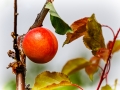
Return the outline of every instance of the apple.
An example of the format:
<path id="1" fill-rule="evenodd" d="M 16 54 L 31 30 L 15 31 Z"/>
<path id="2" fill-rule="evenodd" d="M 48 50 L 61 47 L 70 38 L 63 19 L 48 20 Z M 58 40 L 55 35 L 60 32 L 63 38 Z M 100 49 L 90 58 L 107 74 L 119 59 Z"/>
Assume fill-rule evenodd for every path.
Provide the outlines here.
<path id="1" fill-rule="evenodd" d="M 52 60 L 56 53 L 57 53 L 58 47 L 58 42 L 55 35 L 48 29 L 46 28 L 41 27 L 38 27 L 34 28 L 29 31 L 28 31 L 23 40 L 22 45 L 23 51 L 28 58 L 32 61 L 36 63 L 40 63 L 41 64 L 46 63 Z"/>

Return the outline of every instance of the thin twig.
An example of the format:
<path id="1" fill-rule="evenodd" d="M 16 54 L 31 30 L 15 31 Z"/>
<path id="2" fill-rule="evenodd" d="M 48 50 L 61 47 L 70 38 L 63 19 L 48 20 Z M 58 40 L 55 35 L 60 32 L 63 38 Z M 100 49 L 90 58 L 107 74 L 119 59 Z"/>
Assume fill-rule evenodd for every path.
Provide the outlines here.
<path id="1" fill-rule="evenodd" d="M 96 90 L 100 90 L 99 89 L 104 79 L 104 74 L 105 76 L 106 69 L 109 63 L 111 58 L 112 50 L 114 46 L 114 45 L 119 33 L 120 33 L 120 27 L 119 30 L 118 30 L 116 35 L 115 36 L 113 40 L 112 46 L 110 50 L 110 54 L 109 55 L 106 63 L 104 67 L 104 69 L 101 76 L 98 86 Z"/>
<path id="2" fill-rule="evenodd" d="M 37 27 L 41 27 L 44 20 L 49 10 L 50 9 L 45 8 L 45 7 L 48 2 L 53 2 L 53 0 L 46 0 L 46 1 L 41 11 L 37 16 L 34 23 L 33 24 L 29 29 L 29 30 L 34 28 Z"/>
<path id="3" fill-rule="evenodd" d="M 106 25 L 102 25 L 102 27 L 106 27 L 110 29 L 112 31 L 114 38 L 115 36 L 115 34 L 112 28 Z"/>
<path id="4" fill-rule="evenodd" d="M 16 58 L 19 62 L 20 61 L 19 52 L 19 50 L 17 44 L 17 35 L 18 37 L 17 32 L 17 14 L 18 16 L 17 9 L 17 0 L 14 0 L 14 32 L 10 35 L 13 35 L 14 40 L 13 47 L 16 53 L 15 56 L 16 54 Z"/>

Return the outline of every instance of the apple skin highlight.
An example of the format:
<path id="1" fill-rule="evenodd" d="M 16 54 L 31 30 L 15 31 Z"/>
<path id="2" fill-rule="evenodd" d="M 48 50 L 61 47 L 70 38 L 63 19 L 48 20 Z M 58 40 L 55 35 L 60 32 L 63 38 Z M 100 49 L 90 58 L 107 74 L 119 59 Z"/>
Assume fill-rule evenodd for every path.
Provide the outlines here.
<path id="1" fill-rule="evenodd" d="M 22 47 L 25 54 L 30 60 L 36 63 L 40 63 L 40 64 L 49 62 L 50 61 L 51 61 L 57 52 L 58 48 L 58 42 L 55 35 L 49 30 L 45 28 L 41 27 L 36 27 L 38 28 L 34 28 L 29 31 L 25 36 L 22 43 Z"/>

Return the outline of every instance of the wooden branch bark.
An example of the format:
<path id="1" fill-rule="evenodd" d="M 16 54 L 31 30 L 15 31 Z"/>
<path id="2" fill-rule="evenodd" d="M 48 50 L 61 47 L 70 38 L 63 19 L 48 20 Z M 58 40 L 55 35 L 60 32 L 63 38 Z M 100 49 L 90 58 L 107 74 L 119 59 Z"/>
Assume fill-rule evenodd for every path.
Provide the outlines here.
<path id="1" fill-rule="evenodd" d="M 17 0 L 14 0 L 14 32 L 12 33 L 13 39 L 14 37 L 13 47 L 15 51 L 15 57 L 17 61 L 16 63 L 18 67 L 15 68 L 16 70 L 16 90 L 25 90 L 25 61 L 24 59 L 23 64 L 21 64 L 21 62 L 23 58 L 20 57 L 20 51 L 18 47 L 17 40 L 17 35 L 18 37 L 17 30 L 17 14 L 18 16 L 17 9 Z M 13 68 L 15 67 L 11 67 Z"/>
<path id="2" fill-rule="evenodd" d="M 34 23 L 33 24 L 29 29 L 29 30 L 35 28 L 35 27 L 39 27 L 43 25 L 42 24 L 49 10 L 50 9 L 45 8 L 45 7 L 48 1 L 49 2 L 53 2 L 53 0 L 46 0 L 46 1 L 41 11 L 37 16 Z"/>
<path id="3" fill-rule="evenodd" d="M 16 57 L 18 61 L 20 61 L 19 52 L 17 45 L 17 35 L 18 37 L 17 32 L 17 14 L 18 16 L 17 9 L 17 0 L 14 0 L 14 32 L 12 33 L 13 35 L 14 40 L 13 45 L 13 47 L 16 53 Z"/>

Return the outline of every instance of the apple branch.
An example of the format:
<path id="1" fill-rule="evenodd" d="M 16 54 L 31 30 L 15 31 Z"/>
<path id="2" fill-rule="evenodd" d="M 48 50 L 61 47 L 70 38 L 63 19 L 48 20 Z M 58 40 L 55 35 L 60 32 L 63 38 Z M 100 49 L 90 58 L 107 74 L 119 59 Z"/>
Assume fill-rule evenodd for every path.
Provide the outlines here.
<path id="1" fill-rule="evenodd" d="M 15 51 L 15 55 L 17 60 L 20 61 L 19 52 L 19 50 L 17 44 L 17 35 L 18 37 L 17 30 L 17 14 L 18 16 L 17 9 L 17 0 L 14 0 L 14 32 L 11 33 L 11 34 L 13 37 L 14 38 L 13 47 Z"/>
<path id="2" fill-rule="evenodd" d="M 16 63 L 17 67 L 16 68 L 14 66 L 12 67 L 13 69 L 14 67 L 16 72 L 15 75 L 16 73 L 16 90 L 25 90 L 25 58 L 24 60 L 23 57 L 25 55 L 21 55 L 21 52 L 19 48 L 18 47 L 17 41 L 18 43 L 17 38 L 18 34 L 17 33 L 17 14 L 18 16 L 17 9 L 17 0 L 14 0 L 14 32 L 12 32 L 13 40 L 14 38 L 13 47 L 15 51 L 15 55 Z M 24 61 L 22 63 L 22 58 Z"/>
<path id="3" fill-rule="evenodd" d="M 118 29 L 116 36 L 115 34 L 113 41 L 111 49 L 110 47 L 110 52 L 106 63 L 103 70 L 100 80 L 100 81 L 96 90 L 100 90 L 99 89 L 102 83 L 105 78 L 104 76 L 106 72 L 107 66 L 109 65 L 112 53 L 112 48 L 113 50 L 114 45 L 119 33 L 120 33 L 120 27 L 119 30 Z M 107 73 L 108 75 L 109 70 Z"/>
<path id="4" fill-rule="evenodd" d="M 29 29 L 29 30 L 35 28 L 35 27 L 39 27 L 43 25 L 42 24 L 44 20 L 44 19 L 46 16 L 49 10 L 50 9 L 45 8 L 46 4 L 49 2 L 51 2 L 52 4 L 53 0 L 46 0 L 46 1 L 41 11 L 37 16 L 34 23 L 33 24 Z"/>

